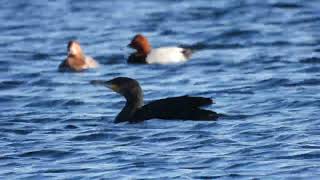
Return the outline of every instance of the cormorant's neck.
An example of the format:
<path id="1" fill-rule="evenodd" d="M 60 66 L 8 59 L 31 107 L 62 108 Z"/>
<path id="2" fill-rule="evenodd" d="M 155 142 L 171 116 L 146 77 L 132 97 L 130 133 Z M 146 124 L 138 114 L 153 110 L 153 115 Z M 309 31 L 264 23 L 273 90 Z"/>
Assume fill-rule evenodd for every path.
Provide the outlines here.
<path id="1" fill-rule="evenodd" d="M 139 87 L 139 89 L 138 92 L 134 93 L 132 93 L 124 94 L 124 98 L 125 97 L 127 101 L 124 107 L 121 111 L 117 116 L 115 120 L 115 123 L 130 121 L 133 117 L 135 113 L 139 108 L 143 106 L 143 94 Z"/>

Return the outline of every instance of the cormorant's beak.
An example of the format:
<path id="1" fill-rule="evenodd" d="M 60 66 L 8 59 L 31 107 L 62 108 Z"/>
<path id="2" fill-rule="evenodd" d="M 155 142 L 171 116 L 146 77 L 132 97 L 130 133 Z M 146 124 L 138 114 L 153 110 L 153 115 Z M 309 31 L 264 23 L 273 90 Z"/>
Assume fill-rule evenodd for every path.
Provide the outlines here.
<path id="1" fill-rule="evenodd" d="M 116 92 L 119 92 L 120 90 L 119 86 L 118 86 L 114 84 L 110 81 L 98 80 L 93 80 L 89 82 L 94 85 L 100 85 L 105 86 L 112 90 Z"/>
<path id="2" fill-rule="evenodd" d="M 118 93 L 120 92 L 120 87 L 114 84 L 113 84 L 109 81 L 107 81 L 105 85 L 105 86 Z"/>
<path id="3" fill-rule="evenodd" d="M 103 85 L 104 86 L 107 81 L 99 80 L 92 80 L 91 79 L 90 84 L 95 85 Z"/>

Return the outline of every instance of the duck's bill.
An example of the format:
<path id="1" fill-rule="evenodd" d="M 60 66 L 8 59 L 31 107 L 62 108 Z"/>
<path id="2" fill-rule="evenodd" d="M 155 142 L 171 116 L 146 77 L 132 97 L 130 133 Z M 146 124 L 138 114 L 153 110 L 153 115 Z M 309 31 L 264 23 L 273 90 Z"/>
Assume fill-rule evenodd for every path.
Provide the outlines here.
<path id="1" fill-rule="evenodd" d="M 129 48 L 133 48 L 133 47 L 132 43 L 131 43 L 126 46 Z"/>

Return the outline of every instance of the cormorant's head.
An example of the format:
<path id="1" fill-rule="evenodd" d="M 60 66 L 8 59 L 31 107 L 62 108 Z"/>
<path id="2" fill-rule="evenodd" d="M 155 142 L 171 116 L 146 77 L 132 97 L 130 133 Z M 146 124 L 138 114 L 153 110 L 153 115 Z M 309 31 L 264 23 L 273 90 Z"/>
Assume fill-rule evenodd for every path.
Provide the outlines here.
<path id="1" fill-rule="evenodd" d="M 129 47 L 130 47 L 137 50 L 140 53 L 148 54 L 151 50 L 151 45 L 149 43 L 148 39 L 142 35 L 140 34 L 139 34 L 135 36 L 134 37 L 128 46 Z"/>
<path id="2" fill-rule="evenodd" d="M 98 85 L 103 85 L 122 95 L 128 100 L 132 100 L 141 99 L 142 97 L 142 90 L 139 84 L 136 80 L 126 77 L 118 77 L 108 81 L 96 80 L 91 81 L 91 84 Z"/>

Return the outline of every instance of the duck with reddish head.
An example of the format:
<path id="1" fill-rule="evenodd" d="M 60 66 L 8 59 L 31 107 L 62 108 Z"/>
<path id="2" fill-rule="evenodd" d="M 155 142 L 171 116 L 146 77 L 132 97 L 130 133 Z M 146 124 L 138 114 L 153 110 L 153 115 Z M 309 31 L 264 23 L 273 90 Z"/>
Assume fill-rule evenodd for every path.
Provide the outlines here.
<path id="1" fill-rule="evenodd" d="M 133 38 L 131 42 L 128 46 L 136 50 L 137 51 L 133 53 L 129 56 L 128 61 L 128 63 L 152 64 L 168 64 L 183 63 L 190 59 L 192 52 L 190 49 L 187 49 L 179 47 L 168 47 L 152 48 L 148 40 L 144 35 L 138 34 Z"/>

